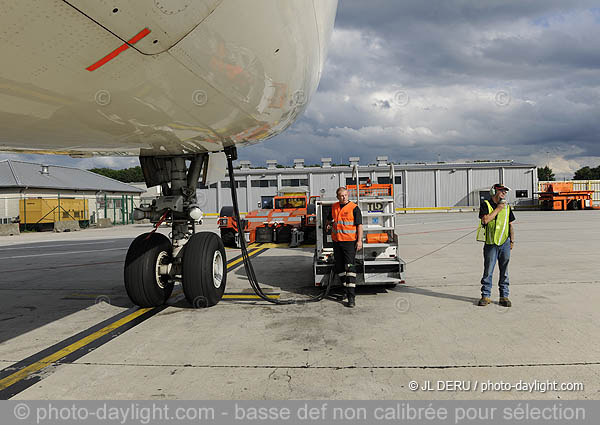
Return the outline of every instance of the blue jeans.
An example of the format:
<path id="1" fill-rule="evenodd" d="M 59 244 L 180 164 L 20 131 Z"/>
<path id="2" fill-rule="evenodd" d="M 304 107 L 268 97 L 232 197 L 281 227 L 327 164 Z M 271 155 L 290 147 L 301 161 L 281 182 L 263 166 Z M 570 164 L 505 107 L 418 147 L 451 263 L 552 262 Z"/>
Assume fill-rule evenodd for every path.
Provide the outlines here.
<path id="1" fill-rule="evenodd" d="M 481 289 L 482 297 L 490 297 L 491 293 L 493 272 L 497 260 L 498 261 L 500 274 L 498 284 L 500 297 L 509 297 L 509 285 L 508 266 L 510 258 L 510 238 L 501 246 L 490 244 L 485 244 L 483 249 L 484 259 L 484 269 L 483 276 L 481 280 Z"/>

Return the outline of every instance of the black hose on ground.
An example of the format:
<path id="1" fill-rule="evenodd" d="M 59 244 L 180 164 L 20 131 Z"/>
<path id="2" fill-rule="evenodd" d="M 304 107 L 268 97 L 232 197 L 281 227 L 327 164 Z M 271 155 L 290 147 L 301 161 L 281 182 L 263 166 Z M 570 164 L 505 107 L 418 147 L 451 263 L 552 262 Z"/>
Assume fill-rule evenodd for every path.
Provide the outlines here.
<path id="1" fill-rule="evenodd" d="M 262 299 L 268 302 L 279 305 L 300 304 L 320 301 L 328 295 L 334 278 L 333 267 L 329 277 L 329 281 L 324 291 L 320 294 L 316 296 L 304 299 L 289 299 L 281 300 L 268 297 L 262 290 L 260 286 L 248 254 L 242 222 L 239 211 L 236 187 L 234 176 L 233 162 L 237 157 L 236 147 L 229 147 L 224 150 L 227 158 L 230 187 L 235 219 L 237 224 L 240 244 L 244 266 L 250 285 L 258 296 Z"/>

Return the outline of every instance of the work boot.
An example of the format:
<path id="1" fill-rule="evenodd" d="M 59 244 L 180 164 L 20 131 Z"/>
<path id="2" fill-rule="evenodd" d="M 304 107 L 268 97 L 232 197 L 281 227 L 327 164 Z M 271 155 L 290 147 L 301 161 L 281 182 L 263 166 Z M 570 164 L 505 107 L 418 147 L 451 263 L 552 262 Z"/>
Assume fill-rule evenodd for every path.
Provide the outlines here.
<path id="1" fill-rule="evenodd" d="M 343 288 L 343 293 L 341 299 L 342 302 L 348 299 L 349 288 L 345 286 Z"/>
<path id="2" fill-rule="evenodd" d="M 347 307 L 352 308 L 356 307 L 355 306 L 355 288 L 351 287 L 348 287 L 347 290 L 348 298 Z"/>
<path id="3" fill-rule="evenodd" d="M 478 303 L 478 306 L 485 306 L 491 303 L 491 299 L 488 297 L 486 297 L 482 296 Z"/>
<path id="4" fill-rule="evenodd" d="M 508 297 L 500 297 L 499 301 L 499 305 L 505 307 L 511 307 L 512 305 L 512 304 Z"/>

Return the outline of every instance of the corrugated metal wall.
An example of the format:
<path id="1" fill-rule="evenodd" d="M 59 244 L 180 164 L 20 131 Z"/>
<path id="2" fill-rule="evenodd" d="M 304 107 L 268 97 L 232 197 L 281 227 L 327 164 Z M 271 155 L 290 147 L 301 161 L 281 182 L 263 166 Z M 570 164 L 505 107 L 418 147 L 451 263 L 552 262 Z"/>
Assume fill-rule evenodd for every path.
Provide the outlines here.
<path id="1" fill-rule="evenodd" d="M 471 174 L 471 191 L 489 190 L 492 185 L 500 181 L 500 173 L 499 169 L 472 169 Z"/>
<path id="2" fill-rule="evenodd" d="M 243 212 L 247 212 L 246 193 L 246 188 L 239 187 L 237 190 L 238 205 L 241 213 Z M 233 204 L 231 196 L 231 188 L 221 188 L 220 194 L 221 200 L 220 198 L 220 203 L 221 207 L 224 206 L 232 206 Z"/>
<path id="3" fill-rule="evenodd" d="M 507 195 L 508 202 L 514 205 L 525 204 L 532 204 L 533 192 L 537 191 L 535 181 L 535 172 L 530 169 L 516 169 L 504 168 L 504 179 L 503 184 L 511 188 Z M 516 198 L 517 191 L 527 191 L 527 197 L 523 198 Z"/>
<path id="4" fill-rule="evenodd" d="M 407 207 L 410 208 L 431 207 L 435 206 L 435 174 L 434 170 L 418 171 L 411 170 L 407 172 L 407 177 L 405 182 L 406 192 Z"/>
<path id="5" fill-rule="evenodd" d="M 200 208 L 206 213 L 211 213 L 218 212 L 217 205 L 217 188 L 209 188 L 207 189 L 197 189 L 197 197 Z"/>
<path id="6" fill-rule="evenodd" d="M 444 207 L 449 206 L 467 206 L 469 202 L 467 190 L 467 170 L 439 170 L 439 195 L 438 206 Z"/>
<path id="7" fill-rule="evenodd" d="M 471 169 L 471 184 L 470 189 L 471 205 L 476 206 L 480 204 L 479 191 L 488 191 L 496 183 L 500 182 L 500 171 L 497 167 L 492 169 Z"/>
<path id="8" fill-rule="evenodd" d="M 402 181 L 394 187 L 396 208 L 417 208 L 471 206 L 478 206 L 480 202 L 479 195 L 481 191 L 489 191 L 490 187 L 504 178 L 504 184 L 514 189 L 509 196 L 509 202 L 516 204 L 523 203 L 522 199 L 515 199 L 516 190 L 527 190 L 528 197 L 524 203 L 533 203 L 533 192 L 537 191 L 537 176 L 534 171 L 534 186 L 532 186 L 532 175 L 531 168 L 503 168 L 499 164 L 497 167 L 483 168 L 430 169 L 426 170 L 410 169 L 396 171 L 396 175 Z M 340 175 L 344 175 L 340 184 L 345 185 L 346 179 L 351 177 L 351 171 L 336 169 L 327 170 L 321 169 L 309 176 L 314 171 L 308 166 L 300 172 L 289 175 L 282 174 L 280 179 L 308 179 L 310 187 L 310 195 L 322 195 L 327 198 L 335 198 L 335 192 L 340 183 Z M 271 170 L 265 170 L 265 175 L 251 175 L 248 189 L 250 194 L 249 205 L 246 204 L 246 188 L 239 188 L 238 193 L 241 211 L 255 209 L 262 196 L 276 196 L 277 187 L 252 187 L 252 181 L 273 180 L 279 176 Z M 206 189 L 206 203 L 203 209 L 206 213 L 219 212 L 221 206 L 231 205 L 231 198 L 228 188 L 221 188 L 220 198 L 217 204 L 217 189 Z M 370 171 L 361 170 L 360 177 L 369 177 L 373 179 L 373 183 L 377 183 L 377 178 L 383 176 L 387 177 L 389 173 L 378 169 Z"/>
<path id="9" fill-rule="evenodd" d="M 394 185 L 394 191 L 396 208 L 403 208 L 405 207 L 404 202 L 404 178 L 402 177 L 401 183 L 398 184 L 398 183 Z M 402 175 L 402 172 L 398 174 Z"/>
<path id="10" fill-rule="evenodd" d="M 321 195 L 325 198 L 334 198 L 336 190 L 339 186 L 339 173 L 332 172 L 327 174 L 313 174 L 312 179 L 313 179 L 312 190 L 311 195 Z M 326 191 L 321 192 L 322 188 Z"/>

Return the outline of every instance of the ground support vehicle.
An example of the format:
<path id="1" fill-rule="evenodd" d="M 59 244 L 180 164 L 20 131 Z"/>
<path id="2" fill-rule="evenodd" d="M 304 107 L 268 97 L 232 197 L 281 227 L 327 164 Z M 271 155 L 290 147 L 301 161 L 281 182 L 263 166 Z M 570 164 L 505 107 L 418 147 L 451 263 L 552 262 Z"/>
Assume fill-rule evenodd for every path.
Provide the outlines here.
<path id="1" fill-rule="evenodd" d="M 273 209 L 267 209 L 263 208 L 251 211 L 245 216 L 242 222 L 244 236 L 247 243 L 289 243 L 291 247 L 297 247 L 305 241 L 314 241 L 316 218 L 314 213 L 316 196 L 307 199 L 307 195 L 297 190 L 291 191 L 282 189 L 279 195 L 273 198 Z M 223 242 L 227 246 L 240 247 L 240 233 L 233 212 L 233 207 L 222 207 L 219 215 L 218 224 Z"/>
<path id="2" fill-rule="evenodd" d="M 394 286 L 400 283 L 404 283 L 402 276 L 405 270 L 405 262 L 399 257 L 398 248 L 398 237 L 395 232 L 395 206 L 393 192 L 393 184 L 361 184 L 347 186 L 350 200 L 358 204 L 361 209 L 363 220 L 363 249 L 357 252 L 356 259 L 357 285 L 379 285 Z M 316 205 L 316 240 L 313 264 L 315 286 L 322 286 L 327 285 L 330 271 L 334 267 L 333 246 L 330 232 L 326 228 L 326 220 L 332 206 L 337 200 L 317 200 Z M 394 182 L 393 175 L 390 181 Z"/>
<path id="3" fill-rule="evenodd" d="M 560 183 L 552 183 L 547 185 L 545 192 L 539 192 L 539 200 L 541 208 L 545 210 L 565 210 L 569 209 L 573 210 L 584 209 L 594 209 L 592 202 L 592 196 L 595 191 L 577 191 L 573 190 L 573 183 L 567 182 Z"/>

